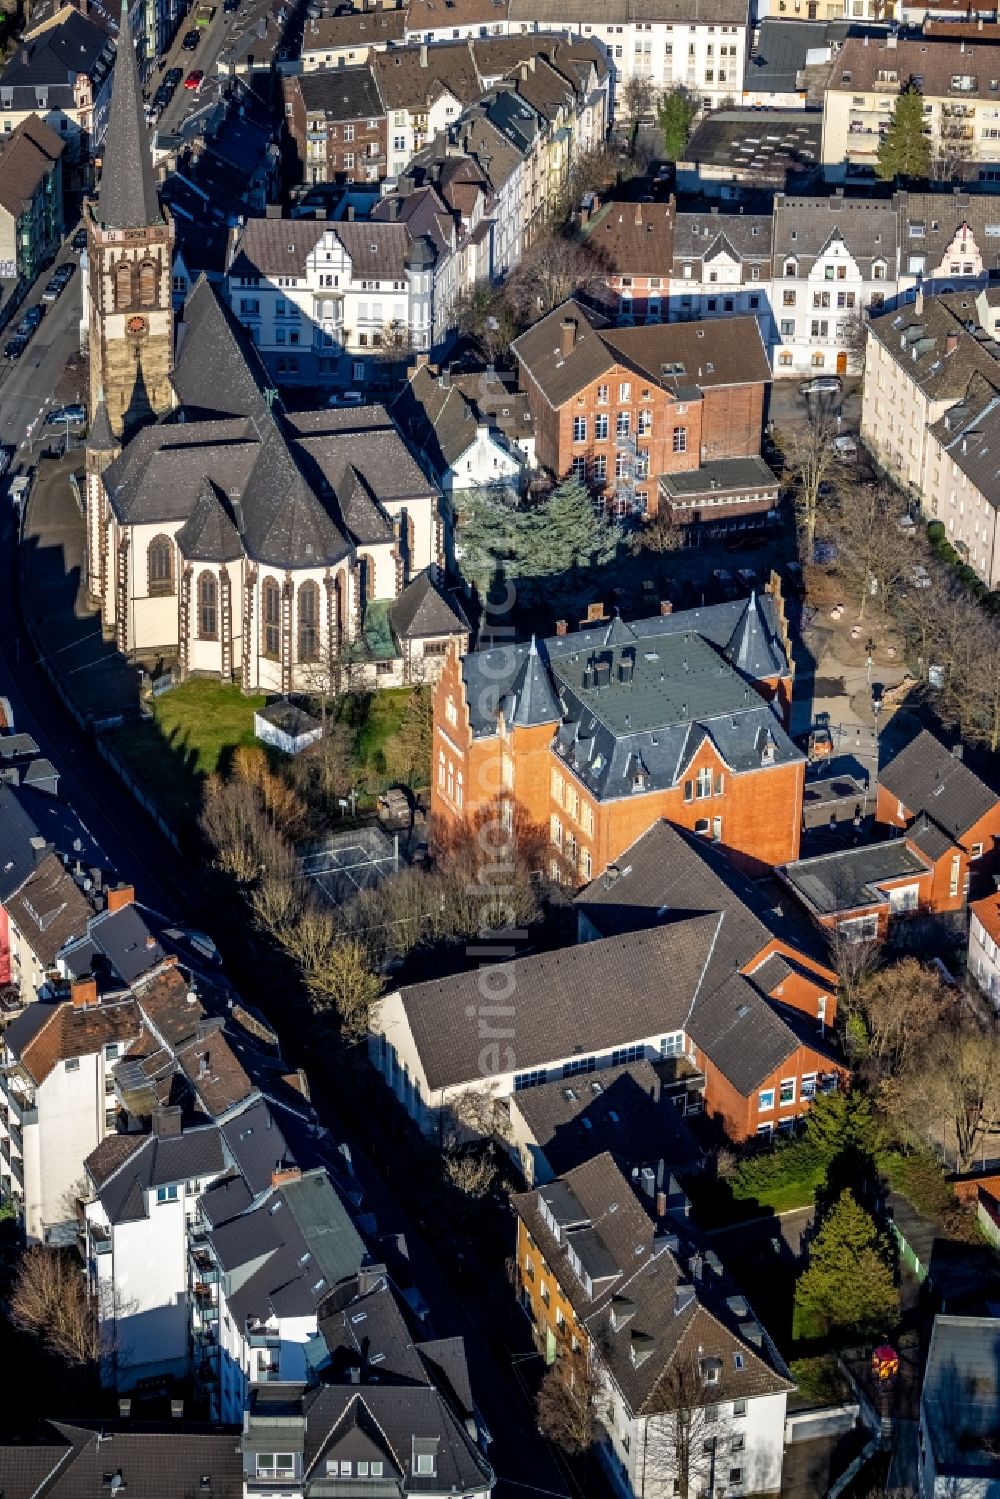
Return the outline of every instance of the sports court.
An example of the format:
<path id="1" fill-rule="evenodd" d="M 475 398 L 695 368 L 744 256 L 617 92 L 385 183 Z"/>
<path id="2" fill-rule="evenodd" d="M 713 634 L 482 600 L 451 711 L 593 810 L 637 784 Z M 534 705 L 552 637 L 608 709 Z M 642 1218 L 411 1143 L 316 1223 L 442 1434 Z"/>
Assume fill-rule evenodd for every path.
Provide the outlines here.
<path id="1" fill-rule="evenodd" d="M 372 887 L 400 868 L 398 839 L 374 825 L 331 833 L 314 843 L 302 857 L 300 863 L 301 872 L 335 905 L 343 904 L 360 890 Z"/>

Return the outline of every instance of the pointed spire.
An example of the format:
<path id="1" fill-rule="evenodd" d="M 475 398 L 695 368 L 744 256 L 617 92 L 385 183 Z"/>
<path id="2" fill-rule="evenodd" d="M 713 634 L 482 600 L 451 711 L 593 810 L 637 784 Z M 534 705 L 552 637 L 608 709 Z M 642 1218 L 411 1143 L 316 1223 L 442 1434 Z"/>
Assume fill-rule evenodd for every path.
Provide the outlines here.
<path id="1" fill-rule="evenodd" d="M 120 229 L 141 228 L 159 224 L 161 217 L 154 176 L 143 102 L 127 5 L 123 0 L 109 120 L 104 147 L 97 211 L 98 220 L 105 228 Z"/>
<path id="2" fill-rule="evenodd" d="M 91 422 L 86 445 L 88 450 L 96 452 L 118 452 L 121 446 L 113 435 L 106 406 L 103 385 L 98 388 L 97 399 Z"/>

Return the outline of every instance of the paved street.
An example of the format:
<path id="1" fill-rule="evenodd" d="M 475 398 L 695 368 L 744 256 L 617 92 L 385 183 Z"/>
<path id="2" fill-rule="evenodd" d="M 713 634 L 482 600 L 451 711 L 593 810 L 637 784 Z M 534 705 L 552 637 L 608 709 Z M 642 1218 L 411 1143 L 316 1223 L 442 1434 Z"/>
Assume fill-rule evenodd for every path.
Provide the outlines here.
<path id="1" fill-rule="evenodd" d="M 60 794 L 73 805 L 112 863 L 136 886 L 139 899 L 166 914 L 188 920 L 212 934 L 212 920 L 197 904 L 198 893 L 189 864 L 166 841 L 97 752 L 93 738 L 82 730 L 59 700 L 32 649 L 21 615 L 17 570 L 17 541 L 13 509 L 4 502 L 0 508 L 0 692 L 11 701 L 16 729 L 30 733 L 61 773 Z M 351 1139 L 352 1158 L 365 1192 L 365 1208 L 375 1214 L 380 1232 L 405 1234 L 415 1279 L 431 1309 L 435 1329 L 439 1334 L 462 1333 L 466 1337 L 476 1392 L 495 1443 L 489 1454 L 501 1478 L 496 1494 L 510 1499 L 529 1493 L 564 1496 L 568 1485 L 550 1450 L 537 1433 L 532 1412 L 521 1391 L 511 1356 L 491 1343 L 492 1331 L 480 1320 L 481 1299 L 475 1286 L 456 1289 L 450 1267 L 437 1259 L 369 1164 L 362 1145 Z M 76 465 L 72 456 L 42 474 L 38 492 L 39 508 L 29 527 L 28 542 L 46 556 L 41 572 L 45 595 L 34 596 L 24 604 L 55 638 L 54 650 L 69 645 L 82 671 L 107 652 L 98 635 L 86 639 L 64 619 L 53 622 L 51 612 L 77 609 L 83 522 L 79 516 L 75 537 L 67 523 L 74 506 L 65 504 L 69 470 Z M 28 422 L 51 400 L 57 377 L 77 342 L 78 283 L 77 278 L 44 320 L 39 338 L 18 366 L 6 368 L 0 379 L 0 440 L 19 447 L 17 467 L 29 467 Z M 334 1139 L 348 1138 L 320 1081 L 317 1102 Z M 302 1060 L 299 1040 L 285 1031 L 290 1060 Z M 525 1358 L 531 1346 L 525 1321 L 524 1340 L 512 1356 Z"/>
<path id="2" fill-rule="evenodd" d="M 74 378 L 64 375 L 67 358 L 78 352 L 82 291 L 79 257 L 64 248 L 57 260 L 45 270 L 8 329 L 0 338 L 0 350 L 9 337 L 25 309 L 39 301 L 44 285 L 55 266 L 65 261 L 76 264 L 77 269 L 61 297 L 48 307 L 46 314 L 20 360 L 15 363 L 0 357 L 0 440 L 19 449 L 19 467 L 25 468 L 39 445 L 39 438 L 51 439 L 54 447 L 62 434 L 41 430 L 44 412 L 63 397 L 76 399 L 75 390 L 83 399 L 82 372 Z"/>

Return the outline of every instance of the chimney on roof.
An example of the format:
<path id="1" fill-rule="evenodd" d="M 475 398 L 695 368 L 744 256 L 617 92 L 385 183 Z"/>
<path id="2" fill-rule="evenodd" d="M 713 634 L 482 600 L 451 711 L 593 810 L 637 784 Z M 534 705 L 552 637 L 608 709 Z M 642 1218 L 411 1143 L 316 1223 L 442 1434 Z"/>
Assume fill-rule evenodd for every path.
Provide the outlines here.
<path id="1" fill-rule="evenodd" d="M 428 64 L 428 48 L 426 42 L 420 46 L 420 64 L 421 68 L 427 68 Z"/>
<path id="2" fill-rule="evenodd" d="M 952 750 L 952 756 L 957 760 L 962 761 L 964 757 L 964 748 L 962 743 L 956 743 Z"/>
<path id="3" fill-rule="evenodd" d="M 959 343 L 959 338 L 956 332 L 949 332 L 946 337 L 945 344 L 945 353 L 946 357 L 951 355 L 957 350 Z"/>
<path id="4" fill-rule="evenodd" d="M 26 46 L 21 49 L 21 59 L 22 65 L 27 66 L 29 59 L 29 50 Z"/>
<path id="5" fill-rule="evenodd" d="M 346 212 L 347 222 L 353 222 L 355 218 L 355 210 L 354 205 L 348 204 Z"/>
<path id="6" fill-rule="evenodd" d="M 665 1192 L 661 1188 L 656 1195 L 656 1210 L 657 1218 L 661 1219 L 665 1216 L 667 1209 L 667 1197 Z"/>
<path id="7" fill-rule="evenodd" d="M 450 366 L 445 366 L 441 368 L 440 381 L 442 389 L 446 390 L 450 389 L 451 383 L 451 379 Z"/>
<path id="8" fill-rule="evenodd" d="M 637 201 L 635 212 L 635 225 L 640 228 L 642 224 L 642 208 L 641 201 Z"/>
<path id="9" fill-rule="evenodd" d="M 123 1420 L 131 1419 L 131 1397 L 121 1397 L 118 1402 L 119 1418 Z"/>
<path id="10" fill-rule="evenodd" d="M 184 1400 L 181 1398 L 172 1398 L 170 1402 L 171 1414 L 171 1419 L 182 1420 L 184 1415 Z"/>
<path id="11" fill-rule="evenodd" d="M 153 1135 L 161 1137 L 179 1137 L 182 1133 L 182 1118 L 180 1106 L 160 1105 L 152 1111 L 151 1129 Z"/>
<path id="12" fill-rule="evenodd" d="M 568 622 L 564 619 L 560 619 L 556 621 L 555 630 L 557 637 L 566 636 L 568 633 Z"/>
<path id="13" fill-rule="evenodd" d="M 567 318 L 560 323 L 560 352 L 563 358 L 567 357 L 574 349 L 577 335 L 577 325 L 575 319 Z"/>
<path id="14" fill-rule="evenodd" d="M 73 979 L 71 986 L 71 999 L 74 1008 L 85 1008 L 96 1006 L 98 1002 L 97 983 L 96 979 L 92 977 Z"/>
<path id="15" fill-rule="evenodd" d="M 107 908 L 110 913 L 116 912 L 135 902 L 135 890 L 132 884 L 120 883 L 108 892 L 108 904 Z"/>
<path id="16" fill-rule="evenodd" d="M 271 1179 L 272 1188 L 277 1188 L 289 1182 L 300 1180 L 302 1175 L 301 1168 L 297 1166 L 285 1166 L 277 1165 L 272 1172 Z"/>
<path id="17" fill-rule="evenodd" d="M 673 608 L 672 601 L 668 599 L 660 600 L 660 615 L 663 617 L 671 615 Z"/>
<path id="18" fill-rule="evenodd" d="M 923 313 L 924 307 L 924 295 L 921 287 L 917 287 L 914 305 L 916 314 L 920 317 Z"/>

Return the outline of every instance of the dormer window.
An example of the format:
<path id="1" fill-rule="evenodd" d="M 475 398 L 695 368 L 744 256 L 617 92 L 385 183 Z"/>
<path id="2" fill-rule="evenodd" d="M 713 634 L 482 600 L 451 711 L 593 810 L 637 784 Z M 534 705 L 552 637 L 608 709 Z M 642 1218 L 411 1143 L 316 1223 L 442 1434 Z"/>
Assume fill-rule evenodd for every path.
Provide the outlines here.
<path id="1" fill-rule="evenodd" d="M 702 1357 L 699 1362 L 699 1366 L 702 1383 L 705 1387 L 717 1386 L 720 1382 L 722 1365 L 721 1360 L 715 1357 Z"/>

